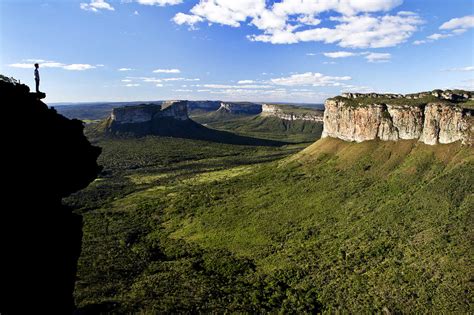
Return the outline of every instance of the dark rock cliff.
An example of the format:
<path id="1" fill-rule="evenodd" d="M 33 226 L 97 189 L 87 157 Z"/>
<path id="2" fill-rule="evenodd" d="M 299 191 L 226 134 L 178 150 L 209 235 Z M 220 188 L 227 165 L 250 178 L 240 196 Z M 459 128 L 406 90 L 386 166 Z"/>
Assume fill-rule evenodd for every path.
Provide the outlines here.
<path id="1" fill-rule="evenodd" d="M 91 145 L 83 134 L 83 124 L 78 120 L 70 120 L 56 113 L 55 109 L 49 109 L 39 98 L 45 96 L 31 93 L 26 85 L 0 81 L 0 98 L 2 102 L 3 119 L 2 124 L 3 179 L 2 192 L 3 205 L 0 214 L 0 242 L 2 252 L 0 266 L 0 314 L 71 314 L 74 308 L 73 295 L 77 261 L 80 253 L 82 232 L 82 218 L 60 203 L 62 198 L 85 187 L 95 179 L 100 169 L 96 162 L 101 149 Z"/>

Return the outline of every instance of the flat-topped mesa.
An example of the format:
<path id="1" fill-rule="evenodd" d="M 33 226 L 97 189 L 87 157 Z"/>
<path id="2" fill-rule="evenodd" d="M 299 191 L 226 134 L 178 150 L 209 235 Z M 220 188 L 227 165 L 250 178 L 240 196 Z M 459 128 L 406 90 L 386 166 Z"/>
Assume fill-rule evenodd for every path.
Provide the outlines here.
<path id="1" fill-rule="evenodd" d="M 225 102 L 221 102 L 220 107 L 217 111 L 222 112 L 234 114 L 239 114 L 256 115 L 262 112 L 262 107 L 260 104 L 250 103 L 241 103 Z"/>
<path id="2" fill-rule="evenodd" d="M 402 95 L 404 94 L 378 93 L 342 93 L 341 96 L 342 98 L 355 99 L 365 98 L 374 99 L 421 99 L 426 98 L 431 96 L 443 100 L 455 101 L 470 100 L 474 100 L 474 92 L 470 91 L 460 90 L 442 90 L 438 89 L 432 91 L 416 93 L 408 94 Z"/>
<path id="3" fill-rule="evenodd" d="M 162 105 L 152 104 L 145 104 L 133 106 L 129 106 L 114 108 L 109 119 L 115 124 L 129 124 L 149 122 L 156 118 L 163 117 L 168 117 L 180 120 L 188 120 L 187 107 L 187 101 L 165 101 Z"/>
<path id="4" fill-rule="evenodd" d="M 283 120 L 293 121 L 298 120 L 319 122 L 323 122 L 323 111 L 321 110 L 301 108 L 289 105 L 283 105 L 263 104 L 261 116 L 268 117 L 275 117 L 279 118 Z"/>
<path id="5" fill-rule="evenodd" d="M 392 141 L 416 139 L 430 145 L 451 143 L 458 141 L 464 144 L 472 145 L 474 141 L 473 110 L 473 92 L 467 91 L 436 90 L 432 92 L 426 92 L 401 96 L 397 94 L 370 94 L 348 93 L 325 101 L 323 138 L 328 137 L 338 138 L 347 141 L 354 141 L 359 142 L 377 139 L 385 141 Z"/>

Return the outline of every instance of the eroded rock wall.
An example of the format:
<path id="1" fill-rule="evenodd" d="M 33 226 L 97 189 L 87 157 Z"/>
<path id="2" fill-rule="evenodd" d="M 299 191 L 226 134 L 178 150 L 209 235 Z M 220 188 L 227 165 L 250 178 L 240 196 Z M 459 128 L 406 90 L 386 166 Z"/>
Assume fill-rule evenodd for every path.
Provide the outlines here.
<path id="1" fill-rule="evenodd" d="M 338 138 L 343 140 L 360 142 L 369 140 L 380 139 L 386 141 L 394 141 L 408 139 L 418 139 L 422 142 L 430 145 L 450 143 L 460 141 L 465 144 L 472 143 L 472 126 L 471 111 L 451 104 L 441 103 L 430 103 L 423 106 L 371 104 L 372 105 L 350 106 L 341 100 L 328 100 L 325 104 L 323 137 L 329 137 Z"/>

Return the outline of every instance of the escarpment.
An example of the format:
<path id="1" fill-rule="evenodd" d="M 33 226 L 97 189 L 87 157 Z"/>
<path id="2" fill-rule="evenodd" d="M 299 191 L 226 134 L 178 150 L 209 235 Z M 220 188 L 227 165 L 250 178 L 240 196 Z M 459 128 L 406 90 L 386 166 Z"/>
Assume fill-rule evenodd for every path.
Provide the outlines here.
<path id="1" fill-rule="evenodd" d="M 263 104 L 261 116 L 266 117 L 275 117 L 279 118 L 283 120 L 293 121 L 297 120 L 319 122 L 323 122 L 323 111 L 319 110 L 307 109 L 302 108 L 288 105 L 279 105 Z"/>
<path id="2" fill-rule="evenodd" d="M 457 92 L 436 90 L 431 93 L 427 92 L 405 96 L 394 94 L 357 94 L 349 93 L 342 96 L 327 100 L 325 104 L 323 137 L 329 137 L 338 138 L 343 140 L 360 142 L 369 140 L 380 139 L 386 141 L 417 139 L 422 142 L 429 145 L 450 143 L 459 141 L 465 144 L 472 144 L 473 140 L 472 107 L 472 92 L 464 91 Z"/>

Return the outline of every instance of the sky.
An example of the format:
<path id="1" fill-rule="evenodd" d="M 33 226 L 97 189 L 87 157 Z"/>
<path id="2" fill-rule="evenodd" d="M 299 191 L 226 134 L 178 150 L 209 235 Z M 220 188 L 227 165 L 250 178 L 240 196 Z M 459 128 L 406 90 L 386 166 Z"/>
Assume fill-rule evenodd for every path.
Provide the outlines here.
<path id="1" fill-rule="evenodd" d="M 47 93 L 46 102 L 144 101 L 173 99 L 278 102 L 321 103 L 327 98 L 345 92 L 411 93 L 439 88 L 458 88 L 474 90 L 474 0 L 464 0 L 197 0 L 0 0 L 0 73 L 15 78 L 34 88 L 33 63 L 40 63 L 41 90 Z"/>

